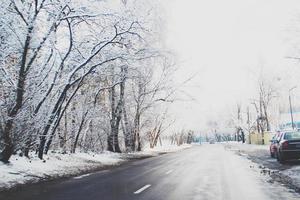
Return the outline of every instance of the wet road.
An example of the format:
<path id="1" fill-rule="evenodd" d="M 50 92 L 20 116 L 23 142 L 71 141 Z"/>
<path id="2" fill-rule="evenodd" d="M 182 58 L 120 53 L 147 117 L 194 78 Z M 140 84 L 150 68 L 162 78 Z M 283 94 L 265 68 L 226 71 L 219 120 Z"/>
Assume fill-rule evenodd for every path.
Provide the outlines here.
<path id="1" fill-rule="evenodd" d="M 0 194 L 0 200 L 33 200 L 37 199 L 48 200 L 146 200 L 219 200 L 259 200 L 300 199 L 299 195 L 290 191 L 281 185 L 274 183 L 268 183 L 255 169 L 250 168 L 251 162 L 227 150 L 222 145 L 214 144 L 208 145 L 196 146 L 176 153 L 172 153 L 152 158 L 131 162 L 117 168 L 77 177 L 53 182 L 30 186 L 13 192 Z"/>

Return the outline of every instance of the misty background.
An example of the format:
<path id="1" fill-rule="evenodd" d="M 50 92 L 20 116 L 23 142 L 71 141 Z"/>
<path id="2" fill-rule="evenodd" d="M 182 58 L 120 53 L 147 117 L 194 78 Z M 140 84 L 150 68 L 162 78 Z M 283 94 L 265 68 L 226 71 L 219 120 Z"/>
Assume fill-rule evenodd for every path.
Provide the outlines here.
<path id="1" fill-rule="evenodd" d="M 199 0 L 182 1 L 178 0 L 162 1 L 164 6 L 165 26 L 165 45 L 173 51 L 177 57 L 178 69 L 173 80 L 180 86 L 178 100 L 171 105 L 171 112 L 175 120 L 173 131 L 179 128 L 192 129 L 196 131 L 206 131 L 210 128 L 206 125 L 212 120 L 222 122 L 234 116 L 237 104 L 242 104 L 242 111 L 251 106 L 252 99 L 258 98 L 258 80 L 263 79 L 270 83 L 276 89 L 277 97 L 273 101 L 280 108 L 280 112 L 288 112 L 288 89 L 298 85 L 300 76 L 299 63 L 299 54 L 300 2 L 296 0 L 281 1 L 277 0 L 247 0 L 243 1 L 235 0 L 224 1 L 220 0 L 205 1 Z M 300 97 L 300 86 L 293 90 L 292 98 L 295 107 L 299 106 L 298 101 Z M 226 124 L 219 129 L 229 130 Z M 185 84 L 181 85 L 188 78 L 193 78 Z"/>

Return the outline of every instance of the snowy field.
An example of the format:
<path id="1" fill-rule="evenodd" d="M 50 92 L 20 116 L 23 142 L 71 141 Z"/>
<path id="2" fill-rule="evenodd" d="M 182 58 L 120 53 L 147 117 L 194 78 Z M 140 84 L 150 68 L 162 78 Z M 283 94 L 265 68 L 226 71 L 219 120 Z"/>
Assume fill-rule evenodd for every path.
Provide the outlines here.
<path id="1" fill-rule="evenodd" d="M 45 155 L 44 160 L 40 160 L 37 156 L 33 154 L 30 159 L 14 155 L 11 158 L 9 164 L 4 164 L 0 162 L 0 190 L 8 189 L 21 184 L 32 183 L 44 180 L 48 180 L 62 177 L 66 177 L 79 175 L 93 171 L 115 166 L 119 165 L 122 163 L 131 159 L 139 159 L 158 155 L 162 153 L 175 152 L 190 147 L 190 145 L 184 145 L 180 146 L 172 145 L 161 146 L 153 149 L 145 149 L 144 151 L 136 153 L 118 153 L 104 152 L 100 154 L 90 153 L 63 154 L 53 153 L 49 153 L 49 155 Z"/>

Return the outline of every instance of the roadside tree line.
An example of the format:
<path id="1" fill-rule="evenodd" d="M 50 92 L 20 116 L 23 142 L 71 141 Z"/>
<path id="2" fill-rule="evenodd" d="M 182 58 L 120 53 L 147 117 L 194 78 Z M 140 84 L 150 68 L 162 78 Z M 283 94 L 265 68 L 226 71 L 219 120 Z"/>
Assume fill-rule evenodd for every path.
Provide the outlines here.
<path id="1" fill-rule="evenodd" d="M 32 0 L 27 1 L 17 0 L 9 0 L 1 3 L 0 8 L 0 52 L 0 160 L 7 163 L 13 153 L 20 152 L 28 157 L 31 152 L 36 152 L 41 160 L 50 150 L 75 153 L 78 148 L 84 151 L 92 151 L 99 152 L 107 149 L 112 152 L 131 151 L 140 151 L 145 141 L 149 142 L 151 147 L 155 146 L 163 129 L 163 119 L 167 110 L 167 105 L 171 102 L 173 91 L 171 78 L 174 68 L 172 57 L 169 53 L 161 50 L 159 19 L 155 5 L 145 0 L 137 2 L 126 1 Z"/>

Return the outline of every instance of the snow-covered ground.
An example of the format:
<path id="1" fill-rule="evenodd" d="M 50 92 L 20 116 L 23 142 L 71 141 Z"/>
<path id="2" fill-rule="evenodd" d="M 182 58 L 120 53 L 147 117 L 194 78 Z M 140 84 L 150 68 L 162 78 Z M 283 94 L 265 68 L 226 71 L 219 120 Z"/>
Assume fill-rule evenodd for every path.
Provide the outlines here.
<path id="1" fill-rule="evenodd" d="M 150 154 L 160 153 L 158 154 L 165 153 L 176 152 L 176 151 L 187 148 L 191 147 L 191 145 L 189 144 L 184 144 L 180 146 L 174 145 L 168 145 L 158 146 L 154 148 L 150 149 L 152 148 L 145 148 L 143 152 L 147 154 L 152 153 Z"/>
<path id="2" fill-rule="evenodd" d="M 284 164 L 278 163 L 276 159 L 270 157 L 269 149 L 269 145 L 261 145 L 245 144 L 233 142 L 228 143 L 224 143 L 225 147 L 233 151 L 242 156 L 246 157 L 259 165 L 261 172 L 269 174 L 272 179 L 281 183 L 299 192 L 300 192 L 300 160 L 296 161 L 291 161 Z"/>
<path id="3" fill-rule="evenodd" d="M 247 152 L 252 151 L 263 150 L 267 150 L 269 149 L 269 145 L 264 145 L 248 144 L 244 143 L 244 144 L 240 142 L 226 142 L 228 143 L 224 143 L 222 144 L 227 144 L 231 145 L 232 148 L 235 148 L 241 150 L 246 150 Z"/>
<path id="4" fill-rule="evenodd" d="M 31 155 L 30 159 L 16 155 L 12 156 L 9 164 L 4 164 L 0 161 L 0 190 L 12 188 L 13 187 L 22 184 L 38 182 L 38 181 L 78 175 L 118 165 L 128 160 L 149 157 L 159 155 L 159 154 L 177 151 L 190 147 L 190 145 L 184 145 L 180 146 L 172 145 L 168 146 L 162 146 L 152 149 L 145 149 L 144 151 L 135 153 L 118 153 L 104 152 L 100 154 L 90 153 L 63 154 L 55 153 L 50 153 L 44 157 L 44 160 L 40 160 L 35 154 Z"/>

